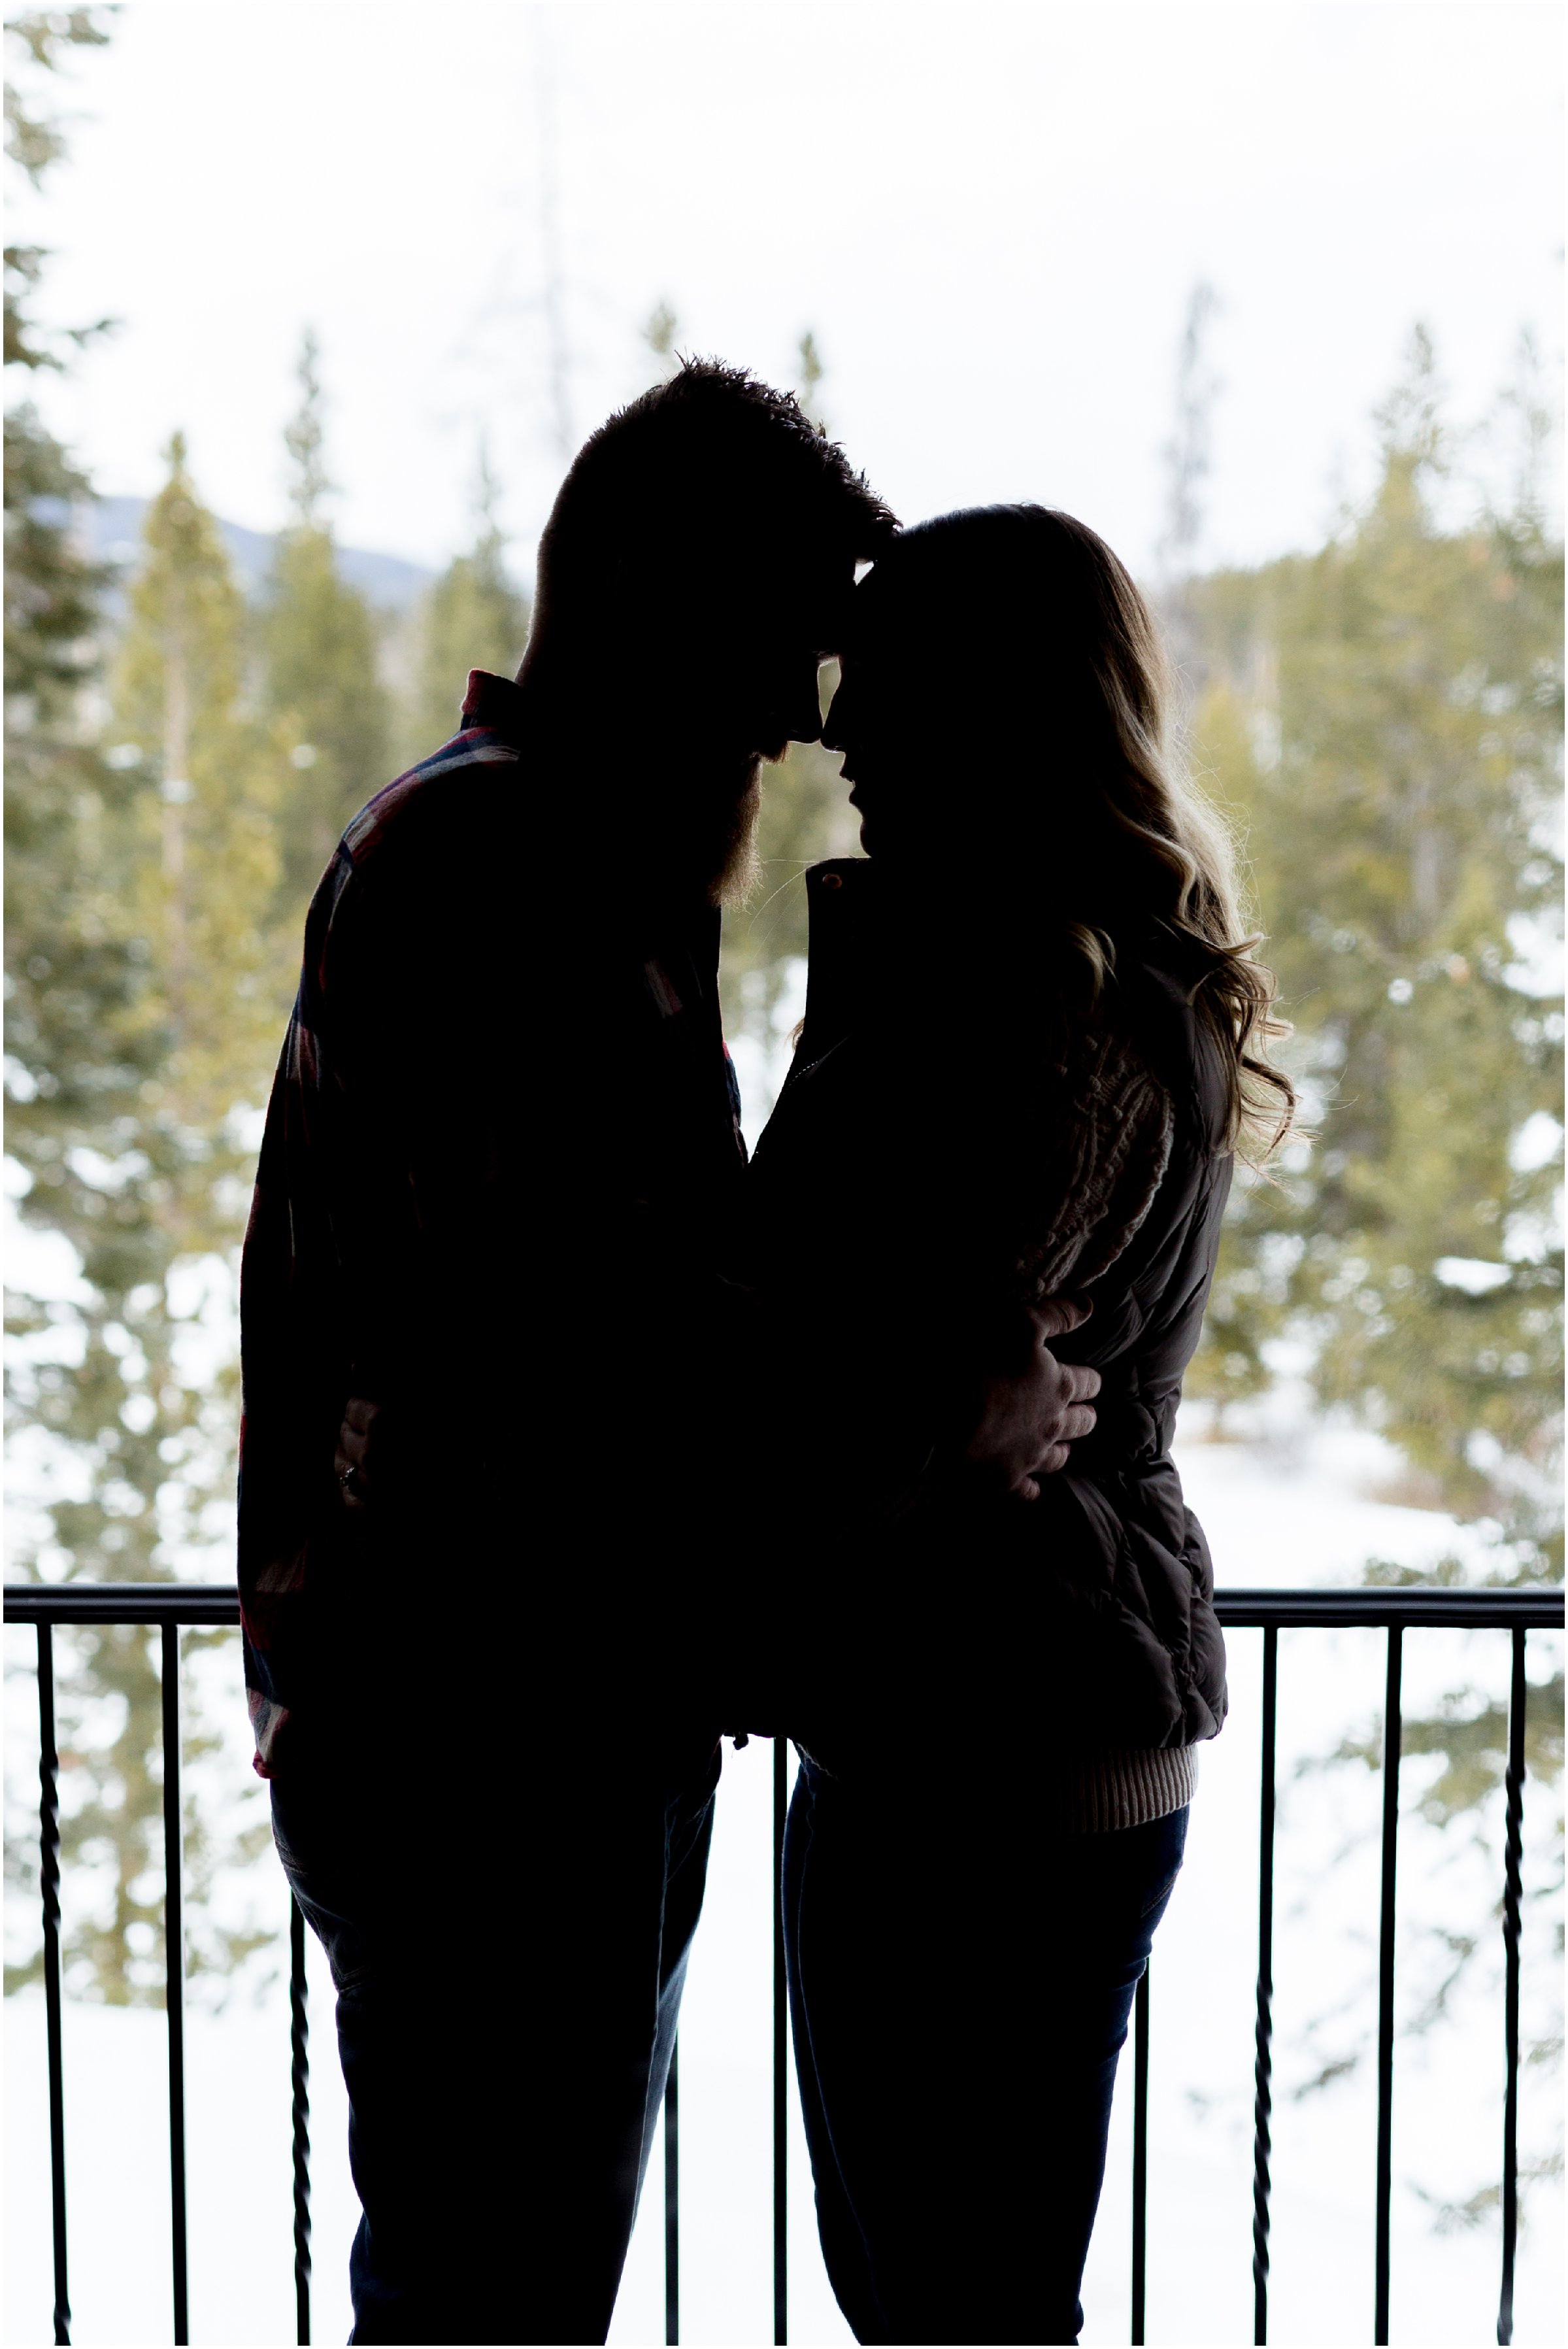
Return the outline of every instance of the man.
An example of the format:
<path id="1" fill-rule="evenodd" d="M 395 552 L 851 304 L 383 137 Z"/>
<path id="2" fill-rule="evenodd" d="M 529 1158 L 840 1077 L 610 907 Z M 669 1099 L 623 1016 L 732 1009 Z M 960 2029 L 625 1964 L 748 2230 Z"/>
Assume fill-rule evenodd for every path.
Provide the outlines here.
<path id="1" fill-rule="evenodd" d="M 542 541 L 531 644 L 515 684 L 475 674 L 459 736 L 354 819 L 310 908 L 300 995 L 273 1092 L 244 1260 L 241 1578 L 253 1714 L 284 1867 L 333 1962 L 361 2221 L 351 2261 L 356 2342 L 603 2341 L 666 2075 L 704 1878 L 720 1732 L 762 1698 L 767 1621 L 749 1611 L 732 1468 L 743 1423 L 747 1299 L 722 1275 L 745 1153 L 716 994 L 720 906 L 749 885 L 760 764 L 820 730 L 817 680 L 861 562 L 888 543 L 893 517 L 792 401 L 737 371 L 703 363 L 644 396 L 592 437 L 568 475 Z M 1061 1371 L 1025 1330 L 1021 1360 L 980 1375 L 946 1468 L 1020 1492 L 1088 1424 L 1092 1374 Z"/>

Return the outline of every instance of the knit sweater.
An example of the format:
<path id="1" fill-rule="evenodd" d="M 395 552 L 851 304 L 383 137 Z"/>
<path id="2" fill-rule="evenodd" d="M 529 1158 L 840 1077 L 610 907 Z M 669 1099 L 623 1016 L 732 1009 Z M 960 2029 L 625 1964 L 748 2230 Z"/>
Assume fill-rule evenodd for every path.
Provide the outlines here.
<path id="1" fill-rule="evenodd" d="M 1137 1826 L 1162 1818 L 1192 1801 L 1198 1776 L 1197 1748 L 1191 1745 L 1179 1748 L 1072 1753 L 1059 1757 L 1042 1773 L 1045 1823 L 1058 1832 L 1103 1832 Z"/>
<path id="2" fill-rule="evenodd" d="M 1115 974 L 1090 1007 L 1072 961 L 1034 953 L 1027 930 L 989 940 L 972 920 L 932 921 L 920 1019 L 902 1000 L 909 914 L 873 867 L 848 859 L 808 874 L 812 944 L 806 1017 L 792 1069 L 748 1175 L 756 1284 L 778 1330 L 779 1423 L 795 1422 L 789 1488 L 799 1507 L 785 1551 L 804 1565 L 812 1601 L 799 1718 L 851 1768 L 885 1731 L 938 1722 L 961 1752 L 997 1736 L 1039 1784 L 1045 1735 L 1044 1815 L 1088 1831 L 1147 1823 L 1182 1806 L 1195 1783 L 1191 1748 L 1224 1720 L 1223 1645 L 1212 1604 L 1212 1565 L 1169 1452 L 1182 1375 L 1200 1334 L 1232 1166 L 1223 1062 L 1195 1003 L 1212 960 L 1203 946 L 1154 924 L 1119 941 Z M 1021 1309 L 1076 1290 L 1093 1300 L 1093 1318 L 1054 1350 L 1101 1370 L 1097 1426 L 1030 1506 L 976 1505 L 927 1472 L 962 1395 L 943 1384 L 951 1364 L 981 1361 Z"/>

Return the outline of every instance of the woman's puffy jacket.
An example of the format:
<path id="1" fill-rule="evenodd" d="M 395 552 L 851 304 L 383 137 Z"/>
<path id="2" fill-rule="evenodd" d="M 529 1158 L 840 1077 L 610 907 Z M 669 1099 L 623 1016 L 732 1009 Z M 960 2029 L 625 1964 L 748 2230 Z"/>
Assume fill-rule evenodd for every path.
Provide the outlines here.
<path id="1" fill-rule="evenodd" d="M 779 1533 L 814 1592 L 795 1672 L 809 1709 L 892 1717 L 932 1708 L 1091 1748 L 1178 1746 L 1215 1734 L 1225 1715 L 1224 1655 L 1207 1547 L 1169 1454 L 1183 1372 L 1198 1342 L 1232 1172 L 1223 1065 L 1192 999 L 1208 966 L 1202 947 L 1157 924 L 1117 939 L 1114 973 L 1088 1005 L 1081 957 L 975 916 L 981 895 L 954 872 L 949 901 L 911 906 L 879 867 L 854 858 L 812 868 L 808 1009 L 790 1073 L 750 1167 L 750 1267 L 773 1342 L 774 1390 L 762 1407 L 790 1428 L 792 1500 Z M 1101 1371 L 1098 1425 L 1034 1503 L 976 1501 L 943 1480 L 944 1433 L 972 1410 L 973 1381 L 1024 1323 L 1021 1306 L 1070 1292 L 1093 1299 L 1091 1319 L 1054 1350 Z"/>

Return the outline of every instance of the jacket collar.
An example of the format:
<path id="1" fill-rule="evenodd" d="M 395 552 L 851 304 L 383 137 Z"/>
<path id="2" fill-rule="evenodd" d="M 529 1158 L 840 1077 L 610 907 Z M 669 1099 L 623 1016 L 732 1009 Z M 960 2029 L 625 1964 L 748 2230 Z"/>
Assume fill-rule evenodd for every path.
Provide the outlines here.
<path id="1" fill-rule="evenodd" d="M 808 868 L 805 876 L 809 918 L 809 952 L 806 1009 L 800 1050 L 812 1061 L 834 1047 L 855 1021 L 878 960 L 876 909 L 882 902 L 880 878 L 867 858 L 846 857 L 826 860 Z"/>
<path id="2" fill-rule="evenodd" d="M 662 957 L 687 955 L 710 993 L 718 960 L 721 918 L 718 909 L 696 898 L 686 904 L 650 907 L 633 894 L 627 912 L 651 954 L 656 949 Z M 479 669 L 470 670 L 462 712 L 464 730 L 483 730 L 515 749 L 525 746 L 530 730 L 529 697 L 514 680 Z"/>

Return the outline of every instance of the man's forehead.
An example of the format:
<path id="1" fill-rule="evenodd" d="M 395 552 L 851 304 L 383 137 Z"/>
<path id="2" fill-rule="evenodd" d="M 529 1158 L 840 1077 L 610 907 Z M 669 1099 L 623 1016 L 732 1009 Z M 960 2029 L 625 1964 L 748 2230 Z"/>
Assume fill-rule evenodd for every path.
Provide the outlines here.
<path id="1" fill-rule="evenodd" d="M 842 651 L 855 626 L 855 582 L 854 566 L 851 561 L 825 587 L 821 597 L 818 635 L 822 650 L 837 653 Z"/>
<path id="2" fill-rule="evenodd" d="M 783 627 L 794 637 L 809 636 L 820 652 L 836 652 L 850 621 L 854 593 L 855 569 L 853 556 L 810 555 L 793 550 L 771 563 L 757 583 L 761 603 L 752 607 L 769 616 L 769 626 Z"/>
<path id="3" fill-rule="evenodd" d="M 857 565 L 853 554 L 846 550 L 824 547 L 819 543 L 784 550 L 777 573 L 796 596 L 840 607 L 853 591 Z"/>

